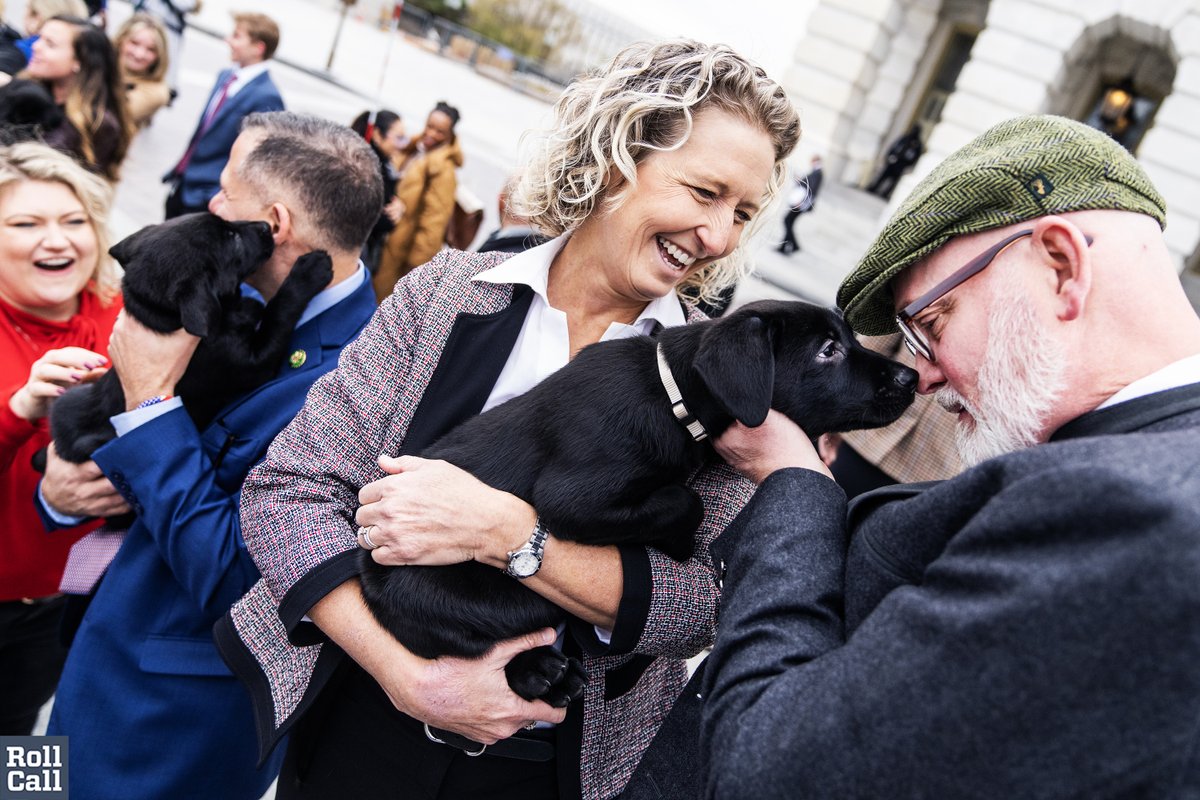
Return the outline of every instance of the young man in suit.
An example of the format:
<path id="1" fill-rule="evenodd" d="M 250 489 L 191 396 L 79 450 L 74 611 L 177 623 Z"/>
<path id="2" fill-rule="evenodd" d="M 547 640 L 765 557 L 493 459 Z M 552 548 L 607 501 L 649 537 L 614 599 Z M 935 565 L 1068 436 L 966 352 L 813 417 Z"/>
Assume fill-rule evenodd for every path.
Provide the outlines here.
<path id="1" fill-rule="evenodd" d="M 1001 123 L 952 155 L 917 186 L 839 289 L 838 301 L 855 330 L 875 336 L 899 327 L 916 356 L 920 391 L 957 416 L 960 450 L 971 469 L 942 483 L 884 488 L 862 496 L 850 507 L 802 432 L 774 413 L 757 430 L 738 427 L 716 442 L 726 459 L 760 484 L 757 494 L 712 550 L 726 564 L 720 629 L 701 684 L 700 735 L 692 728 L 706 797 L 1177 797 L 1200 792 L 1200 759 L 1194 745 L 1200 690 L 1200 536 L 1200 321 L 1185 295 L 1162 235 L 1164 201 L 1133 157 L 1105 134 L 1065 118 L 1033 115 Z"/>
<path id="2" fill-rule="evenodd" d="M 163 178 L 172 186 L 165 205 L 165 219 L 208 209 L 209 200 L 219 192 L 219 180 L 244 118 L 252 113 L 284 110 L 284 103 L 268 72 L 268 63 L 279 44 L 279 29 L 272 19 L 260 13 L 234 13 L 235 29 L 226 39 L 234 66 L 220 73 L 183 156 Z"/>
<path id="3" fill-rule="evenodd" d="M 233 402 L 203 432 L 196 429 L 178 397 L 168 399 L 199 341 L 183 330 L 160 336 L 127 317 L 119 320 L 109 350 L 131 410 L 112 419 L 119 436 L 95 452 L 94 462 L 75 467 L 50 455 L 41 494 L 56 511 L 85 516 L 93 508 L 79 497 L 98 482 L 116 485 L 137 516 L 82 620 L 61 679 L 49 731 L 70 736 L 72 793 L 79 798 L 145 797 L 257 799 L 278 771 L 278 756 L 256 770 L 256 739 L 249 697 L 222 662 L 212 639 L 212 626 L 260 576 L 244 546 L 239 519 L 240 488 L 246 474 L 303 403 L 311 384 L 335 366 L 342 348 L 357 335 L 375 309 L 374 293 L 359 254 L 383 201 L 378 161 L 366 143 L 349 129 L 312 117 L 283 112 L 248 116 L 221 177 L 221 191 L 210 203 L 211 212 L 230 220 L 261 219 L 271 224 L 275 253 L 246 282 L 265 299 L 273 296 L 301 254 L 322 249 L 332 257 L 333 276 L 329 286 L 313 298 L 296 327 L 286 360 L 275 378 Z"/>

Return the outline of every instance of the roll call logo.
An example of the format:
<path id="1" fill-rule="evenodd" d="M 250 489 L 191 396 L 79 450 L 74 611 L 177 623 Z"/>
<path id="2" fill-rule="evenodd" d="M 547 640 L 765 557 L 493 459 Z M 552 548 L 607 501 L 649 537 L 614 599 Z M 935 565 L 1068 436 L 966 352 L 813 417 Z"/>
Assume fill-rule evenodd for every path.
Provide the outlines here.
<path id="1" fill-rule="evenodd" d="M 52 798 L 64 800 L 69 797 L 68 768 L 68 736 L 0 736 L 0 750 L 3 760 L 3 782 L 0 786 L 0 800 L 27 800 L 33 798 Z"/>

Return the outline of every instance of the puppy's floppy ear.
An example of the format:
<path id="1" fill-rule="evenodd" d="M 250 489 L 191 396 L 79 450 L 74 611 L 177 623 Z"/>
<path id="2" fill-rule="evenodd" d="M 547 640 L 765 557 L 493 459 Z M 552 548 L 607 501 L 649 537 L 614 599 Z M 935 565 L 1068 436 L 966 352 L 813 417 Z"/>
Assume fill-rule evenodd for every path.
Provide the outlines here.
<path id="1" fill-rule="evenodd" d="M 197 291 L 187 302 L 183 303 L 179 310 L 179 319 L 184 326 L 184 330 L 192 335 L 202 338 L 209 335 L 209 331 L 221 314 L 221 301 L 217 299 L 216 294 L 210 287 L 208 291 Z"/>
<path id="2" fill-rule="evenodd" d="M 775 363 L 771 329 L 760 316 L 731 318 L 715 324 L 704 334 L 692 366 L 694 371 L 719 406 L 737 420 L 750 427 L 761 425 L 769 410 L 773 390 Z"/>
<path id="3" fill-rule="evenodd" d="M 141 230 L 126 237 L 110 247 L 109 254 L 119 263 L 123 266 L 126 266 L 136 258 L 136 254 L 139 248 L 139 241 L 141 237 Z"/>
<path id="4" fill-rule="evenodd" d="M 180 301 L 180 317 L 183 328 L 192 335 L 203 338 L 217 325 L 222 311 L 217 289 L 211 282 L 206 280 L 192 286 Z"/>

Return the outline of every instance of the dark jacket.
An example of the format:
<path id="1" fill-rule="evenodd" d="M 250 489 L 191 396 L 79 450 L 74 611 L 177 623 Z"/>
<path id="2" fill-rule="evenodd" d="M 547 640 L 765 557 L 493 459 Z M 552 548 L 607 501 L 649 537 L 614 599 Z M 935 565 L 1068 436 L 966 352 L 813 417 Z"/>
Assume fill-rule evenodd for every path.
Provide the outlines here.
<path id="1" fill-rule="evenodd" d="M 727 563 L 718 640 L 701 679 L 684 694 L 635 777 L 627 797 L 793 798 L 1190 797 L 1200 792 L 1200 761 L 1194 747 L 1200 699 L 1200 580 L 1200 384 L 1147 396 L 1083 416 L 1062 428 L 1048 444 L 988 461 L 947 482 L 892 487 L 862 496 L 847 513 L 844 495 L 832 481 L 808 470 L 784 470 L 770 477 L 711 551 Z M 702 774 L 687 789 L 690 769 Z"/>
<path id="2" fill-rule="evenodd" d="M 6 24 L 0 22 L 0 73 L 14 75 L 26 66 L 27 58 L 16 43 L 22 38 L 20 33 Z"/>

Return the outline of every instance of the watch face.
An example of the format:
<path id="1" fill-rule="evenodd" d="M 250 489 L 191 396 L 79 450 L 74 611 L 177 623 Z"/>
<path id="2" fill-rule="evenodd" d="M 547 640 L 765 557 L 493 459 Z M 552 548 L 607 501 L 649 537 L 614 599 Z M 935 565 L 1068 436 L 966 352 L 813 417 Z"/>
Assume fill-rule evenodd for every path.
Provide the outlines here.
<path id="1" fill-rule="evenodd" d="M 514 554 L 510 559 L 509 566 L 510 572 L 518 577 L 528 577 L 536 573 L 540 564 L 539 560 L 532 552 L 522 551 Z"/>

